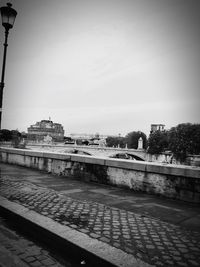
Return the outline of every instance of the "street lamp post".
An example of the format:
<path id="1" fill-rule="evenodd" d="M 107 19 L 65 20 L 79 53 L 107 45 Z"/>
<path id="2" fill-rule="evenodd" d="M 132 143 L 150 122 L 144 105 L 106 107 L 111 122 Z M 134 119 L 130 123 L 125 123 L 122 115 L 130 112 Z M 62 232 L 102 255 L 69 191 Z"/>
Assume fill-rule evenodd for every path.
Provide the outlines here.
<path id="1" fill-rule="evenodd" d="M 2 20 L 2 25 L 4 26 L 5 30 L 5 39 L 4 46 L 3 61 L 1 78 L 0 87 L 0 130 L 1 128 L 2 110 L 3 93 L 4 85 L 5 70 L 6 62 L 6 58 L 8 42 L 7 43 L 8 39 L 9 30 L 13 27 L 14 23 L 17 13 L 12 7 L 11 9 L 12 4 L 8 3 L 7 2 L 7 6 L 3 7 L 0 8 Z"/>

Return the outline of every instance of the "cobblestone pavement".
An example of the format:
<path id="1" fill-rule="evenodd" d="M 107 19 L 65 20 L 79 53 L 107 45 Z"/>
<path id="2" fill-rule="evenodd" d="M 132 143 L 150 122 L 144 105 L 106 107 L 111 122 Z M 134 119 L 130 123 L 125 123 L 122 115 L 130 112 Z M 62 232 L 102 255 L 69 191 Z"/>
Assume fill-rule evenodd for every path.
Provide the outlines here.
<path id="1" fill-rule="evenodd" d="M 44 248 L 44 247 L 37 244 L 33 241 L 24 236 L 8 225 L 6 221 L 0 216 L 0 266 L 13 267 L 48 267 L 46 266 L 53 267 L 70 267 L 75 266 L 68 261 L 61 263 L 53 256 L 49 250 Z"/>
<path id="2" fill-rule="evenodd" d="M 63 225 L 67 225 L 70 227 L 86 234 L 93 238 L 100 240 L 135 256 L 148 263 L 158 266 L 200 266 L 200 233 L 198 232 L 185 230 L 177 226 L 139 214 L 121 209 L 110 207 L 99 203 L 87 201 L 81 201 L 67 196 L 54 190 L 38 186 L 28 182 L 23 182 L 13 181 L 5 176 L 0 181 L 0 194 L 9 200 L 20 204 L 43 215 L 53 219 Z"/>

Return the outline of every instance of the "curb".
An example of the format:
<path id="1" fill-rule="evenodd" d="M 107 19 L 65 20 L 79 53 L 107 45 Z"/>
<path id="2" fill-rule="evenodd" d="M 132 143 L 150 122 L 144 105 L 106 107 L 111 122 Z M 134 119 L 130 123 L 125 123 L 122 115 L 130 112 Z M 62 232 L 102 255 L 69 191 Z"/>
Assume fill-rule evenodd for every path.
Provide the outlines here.
<path id="1" fill-rule="evenodd" d="M 49 246 L 51 242 L 55 246 L 60 249 L 64 252 L 75 257 L 75 258 L 80 257 L 80 260 L 83 259 L 89 264 L 85 266 L 123 267 L 152 267 L 153 265 L 148 264 L 139 259 L 136 259 L 132 254 L 128 254 L 121 250 L 111 246 L 103 242 L 90 237 L 83 233 L 77 231 L 67 226 L 62 225 L 49 218 L 39 214 L 34 211 L 30 210 L 23 206 L 17 203 L 12 202 L 3 197 L 0 196 L 0 209 L 9 216 L 10 216 L 16 221 L 24 228 L 34 230 L 34 235 L 44 236 Z"/>

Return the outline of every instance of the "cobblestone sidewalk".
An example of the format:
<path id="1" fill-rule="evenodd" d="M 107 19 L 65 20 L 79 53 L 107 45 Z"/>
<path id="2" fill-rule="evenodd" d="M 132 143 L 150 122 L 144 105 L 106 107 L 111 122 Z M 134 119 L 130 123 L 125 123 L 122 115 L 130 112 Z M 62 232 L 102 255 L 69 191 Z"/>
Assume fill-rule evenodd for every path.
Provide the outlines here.
<path id="1" fill-rule="evenodd" d="M 30 183 L 13 181 L 5 177 L 0 180 L 0 194 L 9 200 L 20 204 L 43 215 L 53 219 L 63 225 L 68 225 L 68 226 L 86 234 L 93 238 L 100 240 L 133 255 L 138 258 L 150 264 L 157 266 L 181 266 L 185 267 L 200 266 L 200 233 L 196 232 L 183 230 L 177 226 L 121 209 L 113 208 L 98 203 L 86 201 L 80 201 L 63 195 L 53 190 L 37 186 Z"/>

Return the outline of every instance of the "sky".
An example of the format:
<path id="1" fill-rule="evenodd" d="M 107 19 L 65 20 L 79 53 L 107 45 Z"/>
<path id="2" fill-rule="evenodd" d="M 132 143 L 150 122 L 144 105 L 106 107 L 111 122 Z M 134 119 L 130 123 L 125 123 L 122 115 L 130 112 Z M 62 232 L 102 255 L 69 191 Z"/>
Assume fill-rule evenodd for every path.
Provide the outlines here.
<path id="1" fill-rule="evenodd" d="M 92 133 L 125 135 L 132 131 L 142 131 L 148 135 L 150 130 L 150 125 L 156 123 L 166 124 L 166 130 L 180 123 L 200 123 L 200 0 L 194 0 L 55 0 L 12 0 L 13 7 L 18 13 L 14 27 L 10 31 L 9 35 L 3 103 L 2 128 L 26 131 L 29 126 L 43 119 L 48 119 L 63 124 L 66 136 L 70 133 Z M 4 29 L 0 26 L 0 62 L 2 62 L 4 35 Z M 0 6 L 4 6 L 8 1 L 0 0 Z"/>

